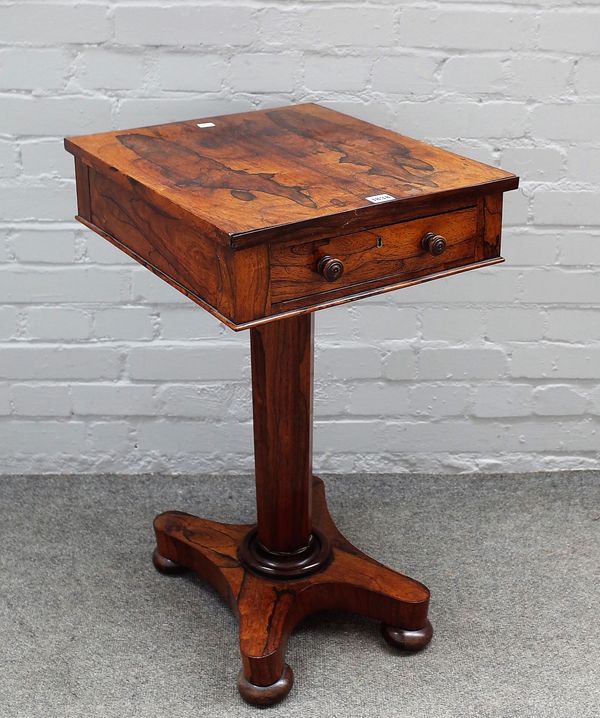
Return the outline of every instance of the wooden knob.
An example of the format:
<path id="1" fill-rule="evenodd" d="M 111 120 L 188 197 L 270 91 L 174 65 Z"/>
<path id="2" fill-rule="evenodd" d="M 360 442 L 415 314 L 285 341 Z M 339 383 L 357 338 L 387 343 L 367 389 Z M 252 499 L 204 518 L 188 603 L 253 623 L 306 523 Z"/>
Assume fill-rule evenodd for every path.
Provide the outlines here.
<path id="1" fill-rule="evenodd" d="M 435 234 L 434 232 L 428 232 L 423 238 L 421 243 L 424 250 L 435 256 L 441 255 L 447 249 L 447 241 L 443 236 Z"/>
<path id="2" fill-rule="evenodd" d="M 341 277 L 344 271 L 344 266 L 341 260 L 326 255 L 319 259 L 317 266 L 317 272 L 322 275 L 325 280 L 329 282 L 335 281 Z"/>

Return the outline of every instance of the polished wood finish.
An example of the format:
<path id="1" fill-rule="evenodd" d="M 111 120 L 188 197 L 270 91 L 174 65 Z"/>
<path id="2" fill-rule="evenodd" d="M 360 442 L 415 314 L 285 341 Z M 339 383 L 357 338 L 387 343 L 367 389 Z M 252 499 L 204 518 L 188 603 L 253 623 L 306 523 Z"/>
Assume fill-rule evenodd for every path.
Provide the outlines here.
<path id="1" fill-rule="evenodd" d="M 433 256 L 438 256 L 444 253 L 448 246 L 448 242 L 446 238 L 431 231 L 426 233 L 421 242 L 421 245 L 424 250 Z"/>
<path id="2" fill-rule="evenodd" d="M 317 271 L 326 281 L 331 282 L 338 280 L 343 274 L 344 270 L 344 266 L 342 261 L 329 255 L 325 255 L 320 257 L 316 265 Z"/>
<path id="3" fill-rule="evenodd" d="M 329 239 L 299 244 L 289 243 L 272 246 L 270 255 L 271 275 L 271 294 L 274 304 L 304 297 L 307 304 L 319 300 L 317 295 L 343 288 L 351 288 L 353 292 L 383 282 L 387 283 L 443 271 L 475 261 L 478 215 L 477 206 L 429 217 L 395 224 Z M 343 264 L 343 272 L 333 281 L 329 281 L 314 270 L 323 256 L 334 257 Z M 446 236 L 447 248 L 443 255 L 434 256 L 422 246 L 422 240 L 429 231 Z"/>
<path id="4" fill-rule="evenodd" d="M 254 441 L 258 528 L 255 532 L 249 532 L 240 548 L 240 555 L 247 566 L 257 572 L 272 576 L 291 578 L 315 572 L 330 560 L 331 549 L 327 537 L 313 527 L 311 514 L 313 365 L 314 346 L 314 315 L 299 316 L 252 329 L 250 333 L 253 397 Z"/>
<path id="5" fill-rule="evenodd" d="M 79 219 L 85 219 L 85 224 L 96 231 L 136 259 L 222 319 L 231 316 L 243 323 L 264 313 L 268 290 L 268 276 L 264 271 L 267 261 L 267 247 L 254 246 L 236 255 L 231 249 L 209 239 L 209 235 L 187 222 L 185 213 L 179 208 L 155 203 L 149 189 L 115 173 L 107 176 L 89 167 L 90 194 L 79 207 Z M 88 204 L 90 208 L 88 217 L 82 214 Z"/>
<path id="6" fill-rule="evenodd" d="M 422 628 L 414 630 L 408 630 L 401 627 L 388 625 L 384 623 L 381 624 L 381 632 L 384 638 L 389 645 L 394 648 L 409 652 L 413 652 L 421 650 L 429 644 L 433 635 L 433 629 L 431 624 L 428 620 Z"/>
<path id="7" fill-rule="evenodd" d="M 189 215 L 190 222 L 202 230 L 212 227 L 210 239 L 226 246 L 261 242 L 274 237 L 282 238 L 281 228 L 285 225 L 285 234 L 320 225 L 324 217 L 332 218 L 327 224 L 330 229 L 346 230 L 348 215 L 380 216 L 395 203 L 375 205 L 365 198 L 387 193 L 414 210 L 424 197 L 441 199 L 467 192 L 483 195 L 514 188 L 518 179 L 512 174 L 314 104 L 306 104 L 127 130 L 68 138 L 66 148 L 101 173 L 125 175 L 149 190 L 163 207 L 168 203 Z M 214 127 L 198 128 L 209 120 Z"/>
<path id="8" fill-rule="evenodd" d="M 152 555 L 152 560 L 155 567 L 159 572 L 168 575 L 177 575 L 185 572 L 186 569 L 178 564 L 163 556 L 159 553 L 157 548 L 155 548 Z"/>
<path id="9" fill-rule="evenodd" d="M 305 617 L 315 612 L 330 609 L 354 612 L 382 622 L 384 638 L 393 645 L 393 636 L 406 636 L 404 643 L 399 640 L 397 646 L 403 650 L 421 650 L 431 640 L 432 632 L 427 616 L 430 593 L 424 585 L 384 566 L 363 553 L 346 540 L 336 527 L 327 509 L 323 481 L 314 477 L 312 486 L 314 527 L 327 536 L 332 547 L 332 558 L 324 568 L 308 577 L 291 580 L 267 578 L 255 575 L 239 558 L 239 547 L 253 526 L 223 524 L 177 512 L 160 514 L 155 520 L 157 551 L 163 559 L 189 569 L 212 584 L 231 607 L 239 622 L 242 677 L 237 684 L 244 699 L 258 705 L 272 704 L 284 698 L 292 684 L 291 670 L 285 661 L 286 643 L 295 626 Z"/>
<path id="10" fill-rule="evenodd" d="M 247 679 L 244 673 L 244 668 L 240 669 L 237 680 L 237 685 L 239 693 L 246 702 L 252 705 L 260 707 L 267 707 L 275 704 L 281 701 L 288 694 L 292 687 L 294 682 L 294 675 L 292 669 L 286 664 L 281 677 L 273 684 L 266 686 L 259 686 L 252 683 Z"/>
<path id="11" fill-rule="evenodd" d="M 227 525 L 177 512 L 163 513 L 154 520 L 157 546 L 152 561 L 162 574 L 191 569 L 215 586 L 239 618 L 242 667 L 237 686 L 244 700 L 263 707 L 283 699 L 293 685 L 293 672 L 285 662 L 285 646 L 292 629 L 308 614 L 325 609 L 349 610 L 379 620 L 384 639 L 399 650 L 418 651 L 430 642 L 433 632 L 427 617 L 429 591 L 425 586 L 382 565 L 360 552 L 339 533 L 327 510 L 322 482 L 312 476 L 313 312 L 318 309 L 501 262 L 502 193 L 519 185 L 516 176 L 313 104 L 70 138 L 64 144 L 75 155 L 78 207 L 78 219 L 234 329 L 250 328 L 256 476 L 257 525 Z"/>
<path id="12" fill-rule="evenodd" d="M 346 301 L 477 266 L 484 260 L 500 260 L 499 243 L 489 244 L 485 233 L 486 211 L 496 212 L 503 191 L 517 187 L 518 178 L 511 174 L 313 104 L 290 107 L 70 138 L 64 144 L 76 157 L 79 219 L 234 329 L 249 328 L 285 315 L 292 315 Z M 289 304 L 281 294 L 281 271 L 272 276 L 269 263 L 280 256 L 276 248 L 281 242 L 306 255 L 316 253 L 316 243 L 363 233 L 378 235 L 392 225 L 430 216 L 427 231 L 439 232 L 440 214 L 477 207 L 478 223 L 473 236 L 474 256 L 448 256 L 448 261 L 426 266 L 415 258 L 418 242 L 411 249 L 412 264 L 399 255 L 384 277 L 365 277 L 342 295 L 319 290 L 318 285 L 330 281 L 316 269 L 322 250 L 310 267 L 311 300 Z M 360 249 L 367 264 L 374 265 L 387 253 L 375 245 Z M 382 195 L 393 198 L 377 204 Z"/>
<path id="13" fill-rule="evenodd" d="M 252 329 L 250 336 L 252 373 L 254 437 L 258 530 L 258 540 L 269 551 L 293 553 L 307 546 L 311 535 L 312 525 L 311 509 L 312 443 L 313 362 L 314 318 L 312 314 L 292 318 Z M 293 516 L 287 510 L 290 505 L 294 507 Z"/>

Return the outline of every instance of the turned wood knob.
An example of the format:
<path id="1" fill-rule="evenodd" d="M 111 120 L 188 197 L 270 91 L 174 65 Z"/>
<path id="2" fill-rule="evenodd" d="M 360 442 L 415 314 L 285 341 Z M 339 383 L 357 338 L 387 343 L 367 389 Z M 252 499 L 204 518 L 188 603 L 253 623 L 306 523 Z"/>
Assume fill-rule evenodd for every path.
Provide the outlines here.
<path id="1" fill-rule="evenodd" d="M 443 236 L 435 234 L 434 232 L 428 232 L 423 238 L 421 243 L 424 250 L 435 256 L 441 255 L 447 249 L 447 241 Z"/>
<path id="2" fill-rule="evenodd" d="M 325 280 L 329 282 L 335 281 L 341 277 L 344 271 L 344 265 L 340 260 L 328 255 L 326 255 L 319 259 L 317 266 L 317 272 L 322 275 Z"/>

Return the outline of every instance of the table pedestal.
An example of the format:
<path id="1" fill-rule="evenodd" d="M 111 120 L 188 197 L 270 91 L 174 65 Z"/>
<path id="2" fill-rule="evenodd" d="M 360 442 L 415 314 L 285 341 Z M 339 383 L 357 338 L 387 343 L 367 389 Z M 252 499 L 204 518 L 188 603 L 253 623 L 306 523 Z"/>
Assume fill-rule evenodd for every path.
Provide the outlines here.
<path id="1" fill-rule="evenodd" d="M 323 482 L 312 475 L 313 314 L 279 320 L 251 330 L 251 348 L 257 506 L 257 525 L 222 524 L 175 511 L 158 515 L 154 522 L 157 544 L 153 557 L 155 568 L 164 573 L 176 573 L 188 568 L 212 584 L 228 602 L 239 620 L 242 666 L 237 683 L 243 699 L 255 705 L 272 705 L 286 696 L 293 684 L 293 672 L 285 662 L 286 641 L 294 628 L 308 614 L 327 609 L 349 611 L 380 620 L 385 641 L 403 650 L 414 651 L 424 648 L 431 641 L 432 629 L 427 617 L 429 591 L 425 586 L 386 567 L 359 551 L 341 535 L 328 512 Z"/>

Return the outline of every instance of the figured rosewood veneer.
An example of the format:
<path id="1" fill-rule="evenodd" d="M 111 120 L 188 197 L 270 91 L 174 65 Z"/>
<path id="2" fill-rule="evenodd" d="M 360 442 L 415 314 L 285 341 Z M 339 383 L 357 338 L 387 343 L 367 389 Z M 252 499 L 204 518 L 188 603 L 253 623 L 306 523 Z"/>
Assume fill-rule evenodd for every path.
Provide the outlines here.
<path id="1" fill-rule="evenodd" d="M 323 307 L 499 261 L 502 193 L 517 186 L 518 178 L 511 174 L 313 104 L 288 107 L 65 139 L 65 147 L 76 156 L 79 219 L 191 298 L 236 331 L 285 315 Z M 319 273 L 316 266 L 325 254 L 342 260 L 345 269 L 339 280 L 331 283 Z M 449 239 L 446 251 L 434 257 L 421 246 L 422 236 L 430 230 Z M 388 194 L 392 199 L 375 204 L 372 199 Z"/>
<path id="2" fill-rule="evenodd" d="M 500 254 L 502 193 L 519 185 L 516 176 L 313 104 L 295 106 L 65 139 L 65 147 L 75 156 L 79 220 L 157 274 L 235 330 L 250 328 L 257 508 L 257 525 L 226 525 L 178 512 L 163 513 L 155 519 L 156 547 L 153 559 L 157 569 L 168 574 L 188 568 L 215 585 L 239 618 L 242 661 L 238 687 L 245 701 L 266 706 L 282 699 L 292 687 L 293 673 L 285 661 L 285 643 L 294 626 L 309 613 L 325 609 L 349 610 L 380 620 L 385 641 L 403 650 L 415 651 L 427 646 L 433 633 L 427 617 L 429 591 L 422 584 L 387 568 L 361 553 L 340 534 L 327 511 L 323 486 L 312 474 L 313 313 L 324 307 L 502 261 Z"/>

